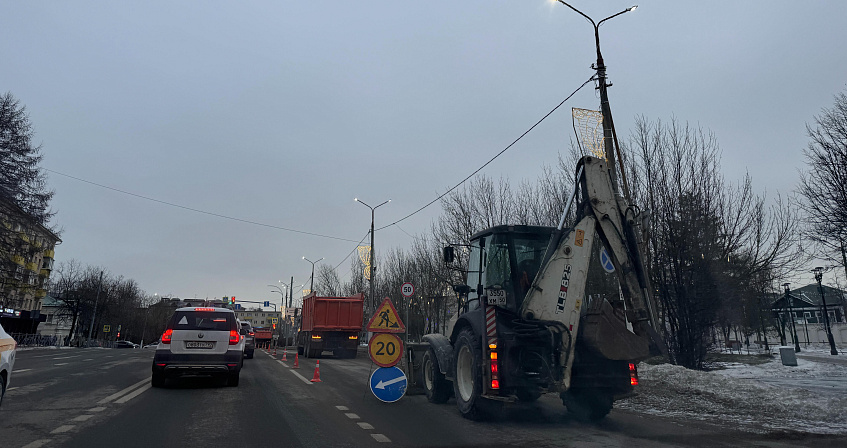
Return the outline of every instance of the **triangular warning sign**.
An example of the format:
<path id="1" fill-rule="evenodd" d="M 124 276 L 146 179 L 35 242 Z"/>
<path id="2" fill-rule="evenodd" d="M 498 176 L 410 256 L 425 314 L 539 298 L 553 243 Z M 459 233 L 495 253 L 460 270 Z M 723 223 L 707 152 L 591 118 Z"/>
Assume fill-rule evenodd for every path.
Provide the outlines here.
<path id="1" fill-rule="evenodd" d="M 401 333 L 405 332 L 405 326 L 399 317 L 399 315 L 390 299 L 386 297 L 370 320 L 367 326 L 366 331 L 386 333 Z"/>

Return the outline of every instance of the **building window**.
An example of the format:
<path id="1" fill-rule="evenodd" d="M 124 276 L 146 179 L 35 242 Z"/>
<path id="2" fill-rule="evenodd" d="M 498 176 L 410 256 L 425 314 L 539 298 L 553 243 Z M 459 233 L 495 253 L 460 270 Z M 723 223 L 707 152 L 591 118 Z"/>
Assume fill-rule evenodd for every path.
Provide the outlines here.
<path id="1" fill-rule="evenodd" d="M 52 323 L 54 314 L 48 314 L 46 319 L 46 323 Z"/>

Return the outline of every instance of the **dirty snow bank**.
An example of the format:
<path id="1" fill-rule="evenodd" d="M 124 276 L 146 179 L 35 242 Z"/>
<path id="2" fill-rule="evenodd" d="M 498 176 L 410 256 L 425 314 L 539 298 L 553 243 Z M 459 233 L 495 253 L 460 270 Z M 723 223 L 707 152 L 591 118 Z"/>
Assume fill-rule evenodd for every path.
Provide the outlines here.
<path id="1" fill-rule="evenodd" d="M 755 366 L 733 363 L 724 363 L 725 370 L 702 372 L 667 364 L 654 366 L 639 364 L 639 395 L 617 402 L 616 407 L 649 414 L 703 420 L 726 425 L 743 430 L 761 432 L 777 430 L 796 431 L 819 434 L 847 434 L 847 395 L 821 394 L 783 383 L 778 386 L 769 385 L 759 380 L 769 377 L 808 379 L 816 377 L 847 378 L 847 367 L 810 361 L 801 362 L 801 366 L 787 369 L 776 359 L 767 363 Z"/>

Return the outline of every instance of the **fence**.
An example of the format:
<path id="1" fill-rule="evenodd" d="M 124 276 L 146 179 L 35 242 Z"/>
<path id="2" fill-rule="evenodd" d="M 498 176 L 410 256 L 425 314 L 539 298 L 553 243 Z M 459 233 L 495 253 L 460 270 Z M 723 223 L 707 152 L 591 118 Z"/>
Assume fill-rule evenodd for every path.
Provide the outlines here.
<path id="1" fill-rule="evenodd" d="M 12 333 L 11 336 L 17 343 L 19 347 L 38 347 L 59 346 L 63 344 L 61 338 L 54 335 L 44 335 L 20 333 Z"/>

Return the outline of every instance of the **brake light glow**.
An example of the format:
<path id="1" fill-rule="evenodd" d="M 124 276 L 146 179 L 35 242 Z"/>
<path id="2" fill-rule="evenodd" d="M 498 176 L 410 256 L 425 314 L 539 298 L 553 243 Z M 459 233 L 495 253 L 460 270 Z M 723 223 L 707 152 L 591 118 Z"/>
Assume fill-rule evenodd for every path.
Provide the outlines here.
<path id="1" fill-rule="evenodd" d="M 240 334 L 235 330 L 230 330 L 229 345 L 235 345 L 239 343 L 240 339 Z"/>
<path id="2" fill-rule="evenodd" d="M 254 331 L 253 333 L 252 331 L 248 333 L 250 336 L 254 336 Z"/>
<path id="3" fill-rule="evenodd" d="M 161 341 L 162 344 L 170 344 L 172 339 L 173 330 L 171 329 L 166 329 L 166 331 L 162 334 Z"/>
<path id="4" fill-rule="evenodd" d="M 638 381 L 637 370 L 636 365 L 633 363 L 629 363 L 630 381 L 632 386 L 634 386 L 638 385 Z"/>
<path id="5" fill-rule="evenodd" d="M 354 336 L 349 336 L 348 339 L 353 340 L 359 339 L 357 335 L 352 335 Z"/>
<path id="6" fill-rule="evenodd" d="M 490 371 L 491 375 L 490 388 L 493 389 L 499 389 L 499 372 L 498 357 L 496 349 L 497 347 L 496 343 L 489 343 L 489 348 L 492 350 L 489 352 L 490 364 Z"/>
<path id="7" fill-rule="evenodd" d="M 322 339 L 322 337 L 318 335 L 313 335 L 312 334 L 311 339 L 318 340 Z"/>
<path id="8" fill-rule="evenodd" d="M 214 308 L 207 308 L 201 307 L 199 308 L 194 308 L 194 311 L 216 311 L 216 309 Z"/>

